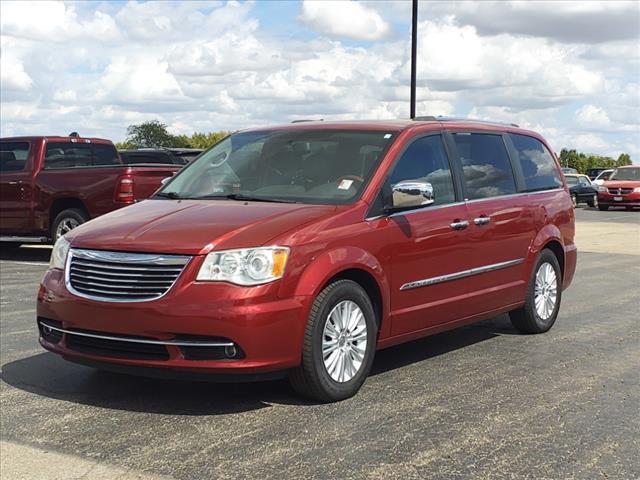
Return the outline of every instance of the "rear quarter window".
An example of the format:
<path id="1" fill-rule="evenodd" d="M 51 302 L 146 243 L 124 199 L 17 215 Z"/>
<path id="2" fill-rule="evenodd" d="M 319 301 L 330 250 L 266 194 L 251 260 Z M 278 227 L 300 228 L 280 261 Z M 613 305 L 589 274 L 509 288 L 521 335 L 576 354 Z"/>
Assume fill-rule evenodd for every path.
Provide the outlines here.
<path id="1" fill-rule="evenodd" d="M 97 166 L 104 166 L 119 165 L 120 163 L 117 152 L 114 146 L 109 144 L 91 144 L 81 143 L 51 142 L 47 144 L 45 153 L 44 168 L 49 170 L 56 169 L 67 169 Z"/>
<path id="2" fill-rule="evenodd" d="M 562 185 L 562 180 L 555 161 L 548 150 L 539 140 L 525 135 L 515 134 L 509 134 L 517 155 L 516 159 L 520 164 L 521 169 L 523 176 L 524 187 L 525 191 L 533 191 L 560 188 Z"/>

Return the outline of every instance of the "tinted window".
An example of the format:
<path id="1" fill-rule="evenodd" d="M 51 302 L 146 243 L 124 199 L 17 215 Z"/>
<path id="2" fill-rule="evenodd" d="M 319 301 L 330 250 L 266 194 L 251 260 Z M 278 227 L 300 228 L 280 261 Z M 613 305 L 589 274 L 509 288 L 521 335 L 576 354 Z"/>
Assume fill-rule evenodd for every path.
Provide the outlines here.
<path id="1" fill-rule="evenodd" d="M 551 155 L 541 142 L 535 138 L 523 135 L 511 134 L 510 136 L 517 153 L 517 159 L 520 163 L 521 169 L 523 173 L 525 190 L 530 191 L 558 188 L 562 186 L 562 181 L 555 161 Z"/>
<path id="2" fill-rule="evenodd" d="M 431 183 L 434 190 L 435 204 L 452 203 L 455 199 L 455 193 L 449 164 L 440 134 L 421 138 L 411 143 L 393 169 L 388 182 L 392 186 L 402 181 L 415 180 Z M 394 205 L 402 205 L 402 199 L 394 198 Z M 393 195 L 402 195 L 398 192 Z"/>
<path id="3" fill-rule="evenodd" d="M 512 169 L 502 137 L 498 135 L 469 133 L 458 133 L 453 135 L 459 156 L 462 162 L 466 199 L 477 199 L 509 194 L 517 192 Z"/>
<path id="4" fill-rule="evenodd" d="M 117 151 L 113 145 L 101 144 L 95 144 L 92 146 L 94 155 L 93 164 L 96 165 L 113 165 L 120 164 L 118 157 Z"/>
<path id="5" fill-rule="evenodd" d="M 612 180 L 627 180 L 636 181 L 640 180 L 640 168 L 634 168 L 624 168 L 616 169 L 611 175 L 609 179 Z"/>
<path id="6" fill-rule="evenodd" d="M 47 144 L 45 155 L 44 169 L 62 169 L 84 167 L 88 167 L 96 165 L 116 165 L 120 163 L 114 145 L 56 142 L 52 142 Z"/>
<path id="7" fill-rule="evenodd" d="M 591 184 L 588 178 L 586 177 L 579 177 L 581 186 L 590 186 Z"/>
<path id="8" fill-rule="evenodd" d="M 168 154 L 164 152 L 122 152 L 121 154 L 124 164 L 173 164 L 174 162 L 172 157 Z"/>
<path id="9" fill-rule="evenodd" d="M 2 142 L 0 145 L 0 172 L 21 171 L 25 168 L 28 156 L 30 144 L 27 142 Z"/>

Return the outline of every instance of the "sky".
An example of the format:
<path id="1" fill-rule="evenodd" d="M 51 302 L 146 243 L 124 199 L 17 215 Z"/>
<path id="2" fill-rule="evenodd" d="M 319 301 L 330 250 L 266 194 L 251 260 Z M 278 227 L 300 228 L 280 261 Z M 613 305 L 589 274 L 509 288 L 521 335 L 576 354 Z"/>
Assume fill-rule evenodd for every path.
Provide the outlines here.
<path id="1" fill-rule="evenodd" d="M 1 1 L 0 8 L 0 132 L 1 136 L 78 133 L 123 141 L 129 125 L 158 118 L 175 134 L 238 129 L 302 119 L 371 119 L 408 118 L 409 112 L 411 1 L 210 1 L 113 2 Z M 515 123 L 542 133 L 558 153 L 563 148 L 617 157 L 622 152 L 630 153 L 635 163 L 640 163 L 640 2 L 539 1 L 517 2 L 421 2 L 418 15 L 417 114 L 457 116 Z"/>

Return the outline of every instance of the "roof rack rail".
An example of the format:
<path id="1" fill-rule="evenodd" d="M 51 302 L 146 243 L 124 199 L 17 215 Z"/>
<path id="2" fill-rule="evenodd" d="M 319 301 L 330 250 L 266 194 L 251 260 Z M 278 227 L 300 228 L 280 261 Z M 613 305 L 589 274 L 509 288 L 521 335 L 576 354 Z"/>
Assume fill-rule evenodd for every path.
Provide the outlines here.
<path id="1" fill-rule="evenodd" d="M 515 123 L 508 122 L 490 121 L 473 119 L 461 117 L 430 116 L 420 116 L 415 118 L 412 120 L 419 121 L 436 121 L 443 122 L 462 121 L 466 122 L 483 124 L 494 125 L 505 125 L 514 127 L 519 129 L 519 125 Z"/>
<path id="2" fill-rule="evenodd" d="M 290 123 L 298 123 L 309 122 L 318 121 L 322 121 L 325 119 L 296 119 L 298 120 L 294 120 Z"/>

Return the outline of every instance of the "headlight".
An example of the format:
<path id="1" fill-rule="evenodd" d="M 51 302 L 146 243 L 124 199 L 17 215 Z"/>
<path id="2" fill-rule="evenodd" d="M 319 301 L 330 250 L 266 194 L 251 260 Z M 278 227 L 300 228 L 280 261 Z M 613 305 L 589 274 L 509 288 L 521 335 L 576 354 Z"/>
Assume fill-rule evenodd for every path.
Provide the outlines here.
<path id="1" fill-rule="evenodd" d="M 53 248 L 50 260 L 49 268 L 53 269 L 55 268 L 60 269 L 64 269 L 67 256 L 70 247 L 70 243 L 64 237 L 60 237 L 56 242 Z"/>
<path id="2" fill-rule="evenodd" d="M 637 187 L 633 189 L 633 192 L 636 193 L 640 193 L 640 187 Z"/>
<path id="3" fill-rule="evenodd" d="M 608 188 L 603 185 L 598 185 L 597 187 L 597 191 L 600 192 L 606 193 Z"/>
<path id="4" fill-rule="evenodd" d="M 208 253 L 197 275 L 197 281 L 224 281 L 245 286 L 264 284 L 278 279 L 283 276 L 290 248 L 274 246 L 246 249 L 229 250 Z"/>

